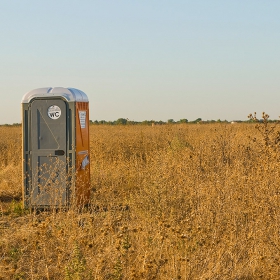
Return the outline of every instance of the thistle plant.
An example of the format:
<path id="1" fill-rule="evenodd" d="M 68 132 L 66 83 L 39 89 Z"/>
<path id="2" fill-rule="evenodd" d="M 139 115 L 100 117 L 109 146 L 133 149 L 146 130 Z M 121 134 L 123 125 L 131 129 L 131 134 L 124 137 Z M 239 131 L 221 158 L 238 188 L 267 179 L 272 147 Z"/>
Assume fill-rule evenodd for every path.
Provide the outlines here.
<path id="1" fill-rule="evenodd" d="M 272 123 L 269 122 L 269 117 L 270 117 L 267 113 L 263 112 L 262 115 L 262 119 L 258 119 L 255 111 L 254 114 L 249 114 L 248 117 L 250 120 L 256 123 L 255 127 L 259 133 L 260 134 L 263 145 L 267 147 L 274 147 L 274 149 L 276 144 L 278 147 L 278 144 L 280 140 L 280 131 L 277 131 L 276 128 L 279 124 L 279 121 Z M 255 143 L 256 139 L 254 136 L 253 140 Z"/>

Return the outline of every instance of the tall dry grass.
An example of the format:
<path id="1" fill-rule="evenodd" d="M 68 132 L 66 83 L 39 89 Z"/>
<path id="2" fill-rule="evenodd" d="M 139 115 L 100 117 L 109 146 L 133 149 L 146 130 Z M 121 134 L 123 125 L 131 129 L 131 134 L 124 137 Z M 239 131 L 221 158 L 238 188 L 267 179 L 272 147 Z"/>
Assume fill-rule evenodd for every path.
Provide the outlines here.
<path id="1" fill-rule="evenodd" d="M 73 206 L 69 211 L 54 211 L 38 213 L 22 209 L 18 200 L 21 192 L 21 143 L 20 128 L 0 128 L 0 157 L 2 166 L 0 176 L 0 279 L 243 279 L 280 279 L 279 257 L 280 187 L 280 157 L 276 129 L 269 134 L 262 127 L 258 130 L 251 124 L 184 124 L 148 127 L 144 126 L 91 126 L 91 174 L 92 200 L 90 208 L 80 211 Z M 267 135 L 269 141 L 264 140 Z"/>

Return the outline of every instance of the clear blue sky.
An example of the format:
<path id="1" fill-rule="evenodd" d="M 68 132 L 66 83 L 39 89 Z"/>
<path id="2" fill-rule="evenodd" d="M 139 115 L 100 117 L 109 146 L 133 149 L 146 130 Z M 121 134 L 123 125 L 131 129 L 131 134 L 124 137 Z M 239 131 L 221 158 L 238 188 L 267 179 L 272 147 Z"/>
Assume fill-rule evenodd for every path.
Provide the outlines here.
<path id="1" fill-rule="evenodd" d="M 75 0 L 57 0 L 39 1 L 15 0 L 11 1 L 3 0 L 0 4 L 0 87 L 1 91 L 0 114 L 0 124 L 21 122 L 21 98 L 27 92 L 36 88 L 54 86 L 73 87 L 83 90 L 90 98 L 90 120 L 115 120 L 119 118 L 128 118 L 132 120 L 161 120 L 186 118 L 192 120 L 197 118 L 208 119 L 246 119 L 248 113 L 267 111 L 273 119 L 280 116 L 280 0 L 198 0 L 194 1 L 134 0 Z"/>

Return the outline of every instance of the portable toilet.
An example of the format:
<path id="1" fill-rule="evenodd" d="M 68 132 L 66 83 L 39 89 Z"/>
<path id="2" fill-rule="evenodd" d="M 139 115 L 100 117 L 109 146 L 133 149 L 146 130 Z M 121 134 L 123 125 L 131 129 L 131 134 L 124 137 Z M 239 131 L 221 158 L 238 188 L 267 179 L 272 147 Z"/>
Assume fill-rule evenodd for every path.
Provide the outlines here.
<path id="1" fill-rule="evenodd" d="M 23 199 L 25 207 L 39 208 L 50 207 L 67 207 L 73 204 L 83 205 L 88 203 L 90 198 L 90 172 L 89 149 L 89 103 L 87 95 L 79 89 L 58 87 L 47 87 L 33 90 L 25 94 L 22 99 L 23 159 Z"/>

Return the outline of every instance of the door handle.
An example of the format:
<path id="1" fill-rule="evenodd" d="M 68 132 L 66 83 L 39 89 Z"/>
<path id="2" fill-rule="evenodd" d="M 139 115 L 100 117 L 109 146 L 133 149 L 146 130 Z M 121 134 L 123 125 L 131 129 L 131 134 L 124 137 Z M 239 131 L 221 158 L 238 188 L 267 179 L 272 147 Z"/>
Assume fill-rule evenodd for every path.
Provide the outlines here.
<path id="1" fill-rule="evenodd" d="M 55 150 L 55 155 L 60 156 L 61 156 L 65 155 L 65 151 L 63 150 Z"/>

